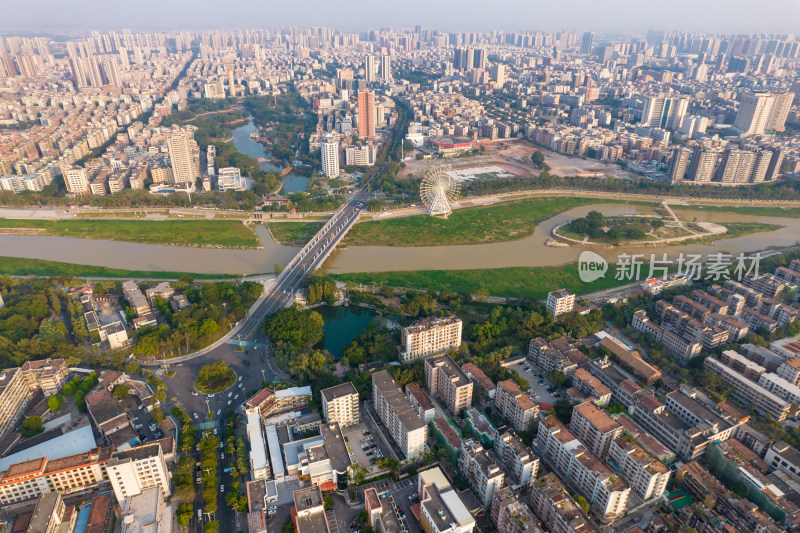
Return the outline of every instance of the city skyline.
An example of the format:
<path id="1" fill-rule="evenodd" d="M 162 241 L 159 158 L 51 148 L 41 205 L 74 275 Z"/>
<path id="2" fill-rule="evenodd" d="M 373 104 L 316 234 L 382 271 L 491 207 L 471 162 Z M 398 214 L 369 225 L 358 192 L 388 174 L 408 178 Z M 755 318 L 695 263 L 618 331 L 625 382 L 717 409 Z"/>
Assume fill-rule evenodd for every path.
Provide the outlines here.
<path id="1" fill-rule="evenodd" d="M 800 4 L 789 0 L 770 0 L 759 2 L 710 0 L 700 3 L 681 0 L 644 7 L 634 0 L 612 0 L 606 3 L 578 0 L 569 11 L 554 3 L 511 1 L 505 3 L 505 9 L 484 10 L 483 5 L 471 0 L 460 3 L 457 14 L 445 3 L 433 4 L 412 0 L 388 19 L 383 10 L 364 8 L 373 6 L 360 0 L 347 0 L 338 3 L 314 2 L 295 8 L 289 4 L 276 5 L 242 1 L 227 5 L 224 12 L 214 9 L 214 5 L 178 0 L 164 4 L 149 0 L 139 1 L 137 10 L 117 9 L 97 0 L 80 0 L 79 6 L 48 0 L 33 1 L 11 0 L 7 3 L 0 30 L 44 32 L 101 29 L 167 30 L 172 29 L 202 30 L 217 29 L 222 30 L 285 26 L 325 26 L 348 31 L 358 31 L 382 27 L 412 27 L 418 25 L 449 31 L 481 31 L 498 30 L 519 31 L 575 28 L 606 32 L 643 33 L 650 29 L 736 33 L 742 32 L 791 33 L 796 29 L 794 22 L 800 17 Z"/>

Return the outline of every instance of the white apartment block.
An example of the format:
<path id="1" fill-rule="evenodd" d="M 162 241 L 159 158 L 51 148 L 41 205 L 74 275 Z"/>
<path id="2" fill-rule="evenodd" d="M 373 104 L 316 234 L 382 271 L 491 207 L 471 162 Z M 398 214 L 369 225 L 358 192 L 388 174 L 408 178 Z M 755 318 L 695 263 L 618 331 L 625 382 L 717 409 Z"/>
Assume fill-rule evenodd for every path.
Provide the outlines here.
<path id="1" fill-rule="evenodd" d="M 793 357 L 782 362 L 774 372 L 779 376 L 791 383 L 796 385 L 800 384 L 800 357 Z"/>
<path id="2" fill-rule="evenodd" d="M 575 298 L 575 294 L 565 289 L 560 289 L 560 290 L 548 293 L 546 308 L 552 315 L 554 319 L 563 314 L 570 312 L 574 309 Z"/>
<path id="3" fill-rule="evenodd" d="M 612 441 L 608 454 L 608 461 L 612 461 L 620 470 L 623 477 L 629 484 L 633 493 L 643 500 L 660 497 L 666 490 L 667 484 L 671 474 L 668 468 L 660 461 L 650 455 L 636 443 L 628 440 L 623 436 Z"/>
<path id="4" fill-rule="evenodd" d="M 401 449 L 407 458 L 415 457 L 425 451 L 427 436 L 427 426 L 408 401 L 388 372 L 384 370 L 372 375 L 372 397 L 374 409 L 396 443 Z"/>
<path id="5" fill-rule="evenodd" d="M 327 135 L 322 139 L 321 146 L 321 157 L 322 169 L 327 178 L 338 177 L 340 171 L 339 164 L 339 149 L 338 140 L 335 135 Z"/>
<path id="6" fill-rule="evenodd" d="M 443 354 L 425 359 L 424 369 L 426 380 L 426 385 L 432 396 L 438 396 L 444 401 L 448 409 L 453 415 L 457 415 L 462 411 L 471 407 L 473 383 L 459 366 L 447 354 Z"/>
<path id="7" fill-rule="evenodd" d="M 734 389 L 734 394 L 747 404 L 753 404 L 758 411 L 771 416 L 774 420 L 781 422 L 785 420 L 789 413 L 790 403 L 734 370 L 713 357 L 707 357 L 704 362 L 704 369 L 721 377 L 722 381 Z"/>
<path id="8" fill-rule="evenodd" d="M 687 462 L 698 458 L 704 454 L 708 446 L 715 441 L 725 441 L 732 437 L 741 422 L 729 416 L 713 411 L 707 406 L 680 391 L 676 391 L 666 395 L 665 400 L 666 406 L 650 395 L 639 398 L 635 408 L 637 424 L 678 454 L 683 461 Z"/>
<path id="9" fill-rule="evenodd" d="M 498 465 L 491 459 L 481 445 L 470 439 L 463 443 L 458 462 L 459 473 L 469 481 L 470 487 L 483 506 L 487 507 L 492 502 L 493 494 L 504 485 L 505 475 Z"/>
<path id="10" fill-rule="evenodd" d="M 118 501 L 122 501 L 125 498 L 141 494 L 144 489 L 158 485 L 166 496 L 170 494 L 170 477 L 162 451 L 161 447 L 157 442 L 119 452 L 115 452 L 106 465 L 107 474 Z"/>
<path id="11" fill-rule="evenodd" d="M 758 379 L 758 384 L 775 395 L 792 404 L 800 404 L 800 387 L 773 373 L 765 373 Z"/>
<path id="12" fill-rule="evenodd" d="M 347 166 L 373 166 L 376 160 L 377 148 L 373 145 L 369 144 L 362 146 L 348 146 L 345 150 L 345 158 Z"/>
<path id="13" fill-rule="evenodd" d="M 328 424 L 337 423 L 342 427 L 346 427 L 360 423 L 359 395 L 352 382 L 347 382 L 336 386 L 321 390 L 323 413 L 325 420 Z"/>
<path id="14" fill-rule="evenodd" d="M 248 180 L 241 175 L 241 170 L 237 167 L 224 167 L 219 169 L 217 177 L 217 187 L 219 191 L 234 190 L 243 190 L 248 189 Z"/>
<path id="15" fill-rule="evenodd" d="M 776 469 L 784 472 L 795 480 L 800 482 L 800 454 L 797 450 L 786 443 L 787 442 L 780 441 L 769 448 L 765 454 L 764 461 L 772 467 Z"/>
<path id="16" fill-rule="evenodd" d="M 111 448 L 97 448 L 88 452 L 52 459 L 44 457 L 10 465 L 5 472 L 0 472 L 0 504 L 6 505 L 35 498 L 42 494 L 56 491 L 66 493 L 93 486 L 106 479 L 105 466 L 111 456 Z"/>
<path id="17" fill-rule="evenodd" d="M 87 169 L 79 167 L 75 167 L 76 168 L 63 169 L 62 173 L 67 191 L 71 194 L 80 195 L 90 194 L 90 187 L 89 174 Z"/>
<path id="18" fill-rule="evenodd" d="M 0 372 L 0 438 L 16 427 L 23 415 L 25 408 L 33 397 L 34 392 L 40 391 L 46 396 L 56 395 L 66 380 L 68 369 L 66 363 L 63 359 L 47 359 L 43 360 L 25 362 L 21 367 L 4 370 Z"/>
<path id="19" fill-rule="evenodd" d="M 587 401 L 574 407 L 569 430 L 595 454 L 603 461 L 607 460 L 608 452 L 612 442 L 619 437 L 622 431 L 622 426 L 612 419 L 606 411 L 600 409 L 591 401 Z"/>
<path id="20" fill-rule="evenodd" d="M 454 316 L 443 318 L 437 318 L 433 317 L 424 319 L 402 330 L 402 361 L 406 362 L 436 354 L 458 349 L 461 345 L 462 329 L 462 321 Z"/>
<path id="21" fill-rule="evenodd" d="M 519 432 L 528 430 L 532 422 L 539 413 L 539 407 L 527 394 L 523 392 L 515 382 L 510 380 L 498 382 L 495 395 L 494 404 L 498 414 L 507 419 L 515 430 Z"/>
<path id="22" fill-rule="evenodd" d="M 509 430 L 496 438 L 494 449 L 504 466 L 514 475 L 514 487 L 523 487 L 532 484 L 536 478 L 539 470 L 539 459 L 535 456 L 530 448 L 524 445 L 521 439 L 513 432 Z"/>
<path id="23" fill-rule="evenodd" d="M 539 424 L 537 442 L 544 456 L 556 469 L 560 477 L 577 489 L 587 500 L 598 516 L 605 521 L 610 521 L 624 514 L 631 489 L 624 481 L 609 469 L 593 454 L 559 421 L 552 415 Z"/>

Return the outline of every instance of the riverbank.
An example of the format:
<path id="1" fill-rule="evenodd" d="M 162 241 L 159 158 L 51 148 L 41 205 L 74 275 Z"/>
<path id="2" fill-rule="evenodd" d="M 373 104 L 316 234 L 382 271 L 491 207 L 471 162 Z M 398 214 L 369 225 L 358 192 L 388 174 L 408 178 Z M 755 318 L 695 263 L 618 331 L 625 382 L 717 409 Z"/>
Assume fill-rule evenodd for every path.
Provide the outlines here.
<path id="1" fill-rule="evenodd" d="M 524 268 L 518 267 L 492 269 L 404 271 L 369 273 L 331 274 L 332 278 L 338 281 L 351 282 L 369 285 L 375 284 L 415 290 L 446 290 L 471 294 L 480 289 L 485 289 L 493 296 L 519 298 L 545 299 L 548 292 L 561 288 L 565 288 L 579 295 L 613 288 L 635 281 L 630 279 L 622 280 L 614 280 L 614 266 L 610 265 L 606 277 L 589 283 L 581 282 L 578 276 L 577 262 L 555 268 L 545 267 Z M 640 279 L 644 278 L 647 272 L 643 272 Z"/>
<path id="2" fill-rule="evenodd" d="M 194 279 L 229 279 L 234 276 L 227 274 L 205 274 L 182 272 L 145 271 L 129 270 L 51 261 L 0 256 L 0 275 L 47 277 L 55 277 L 65 275 L 80 278 L 110 278 L 133 279 L 178 279 L 184 276 L 188 276 Z"/>
<path id="3" fill-rule="evenodd" d="M 36 230 L 37 235 L 111 240 L 135 243 L 204 248 L 252 249 L 259 248 L 260 244 L 257 236 L 251 228 L 234 220 L 63 220 L 55 221 L 39 220 L 0 219 L 0 229 L 5 234 L 28 234 Z"/>

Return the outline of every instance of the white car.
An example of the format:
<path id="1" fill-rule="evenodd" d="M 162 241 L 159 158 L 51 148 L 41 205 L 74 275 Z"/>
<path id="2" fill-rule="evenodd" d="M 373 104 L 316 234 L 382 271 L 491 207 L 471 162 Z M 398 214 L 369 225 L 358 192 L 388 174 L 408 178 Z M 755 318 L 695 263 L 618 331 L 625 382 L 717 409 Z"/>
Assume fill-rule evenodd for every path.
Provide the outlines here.
<path id="1" fill-rule="evenodd" d="M 242 381 L 242 376 L 240 376 L 238 377 L 238 381 L 242 382 L 240 381 Z"/>
<path id="2" fill-rule="evenodd" d="M 236 394 L 234 397 L 234 399 L 238 399 L 239 395 L 240 394 Z"/>
<path id="3" fill-rule="evenodd" d="M 221 409 L 218 409 L 216 412 L 217 415 L 220 415 L 221 413 Z"/>
<path id="4" fill-rule="evenodd" d="M 197 413 L 193 413 L 193 416 L 195 419 L 199 419 L 199 415 Z"/>
<path id="5" fill-rule="evenodd" d="M 233 393 L 231 392 L 229 392 L 228 395 L 229 399 L 231 397 Z"/>
<path id="6" fill-rule="evenodd" d="M 227 405 L 230 406 L 232 402 L 230 401 L 232 400 L 228 400 Z"/>

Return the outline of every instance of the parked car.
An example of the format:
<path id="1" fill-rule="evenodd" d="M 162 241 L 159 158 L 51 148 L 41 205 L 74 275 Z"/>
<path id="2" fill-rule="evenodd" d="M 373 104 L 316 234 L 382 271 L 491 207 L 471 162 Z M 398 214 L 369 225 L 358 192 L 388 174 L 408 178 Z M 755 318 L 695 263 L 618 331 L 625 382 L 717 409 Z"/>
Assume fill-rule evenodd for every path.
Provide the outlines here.
<path id="1" fill-rule="evenodd" d="M 220 485 L 220 491 L 221 493 L 224 492 L 224 485 Z"/>

